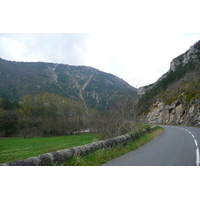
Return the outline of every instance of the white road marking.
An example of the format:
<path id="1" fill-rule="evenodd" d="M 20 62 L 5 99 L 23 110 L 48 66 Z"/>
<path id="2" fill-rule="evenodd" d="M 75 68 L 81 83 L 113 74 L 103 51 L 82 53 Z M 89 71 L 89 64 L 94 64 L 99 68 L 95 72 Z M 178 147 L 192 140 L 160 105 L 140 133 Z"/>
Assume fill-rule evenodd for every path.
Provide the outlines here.
<path id="1" fill-rule="evenodd" d="M 200 164 L 199 150 L 197 146 L 196 151 L 196 165 L 199 166 Z"/>
<path id="2" fill-rule="evenodd" d="M 191 134 L 193 138 L 195 138 L 193 134 Z"/>
<path id="3" fill-rule="evenodd" d="M 194 139 L 194 141 L 197 148 L 198 146 L 196 139 Z"/>
<path id="4" fill-rule="evenodd" d="M 185 129 L 186 131 L 190 133 L 190 134 L 193 138 L 196 146 L 196 165 L 199 166 L 200 164 L 200 155 L 197 141 L 195 137 L 189 130 Z"/>

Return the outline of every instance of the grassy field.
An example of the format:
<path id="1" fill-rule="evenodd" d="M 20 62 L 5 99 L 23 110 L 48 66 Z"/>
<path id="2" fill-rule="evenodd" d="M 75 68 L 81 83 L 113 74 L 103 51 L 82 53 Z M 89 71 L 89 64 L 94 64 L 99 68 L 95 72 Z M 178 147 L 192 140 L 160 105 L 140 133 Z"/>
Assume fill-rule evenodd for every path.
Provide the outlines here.
<path id="1" fill-rule="evenodd" d="M 119 145 L 109 150 L 107 150 L 101 149 L 91 154 L 89 154 L 85 156 L 72 157 L 68 162 L 64 163 L 65 166 L 99 166 L 111 160 L 127 153 L 133 150 L 138 148 L 151 140 L 156 137 L 160 135 L 164 130 L 163 128 L 159 127 L 158 126 L 155 130 L 148 134 L 145 134 L 143 135 L 139 138 L 135 140 L 131 141 L 125 146 L 123 146 L 123 147 Z"/>
<path id="2" fill-rule="evenodd" d="M 99 139 L 99 134 L 82 134 L 82 135 L 60 136 L 53 137 L 35 138 L 14 138 L 0 139 L 0 163 L 9 162 L 24 159 L 46 153 L 68 148 L 79 146 L 92 142 Z"/>
<path id="3" fill-rule="evenodd" d="M 0 139 L 0 163 L 8 162 L 25 159 L 31 157 L 40 155 L 46 153 L 68 148 L 79 146 L 93 142 L 99 140 L 101 134 L 80 134 L 82 135 L 62 136 L 51 137 L 37 138 L 12 138 Z M 136 140 L 130 142 L 125 146 L 123 147 L 119 145 L 109 150 L 105 150 L 103 149 L 99 150 L 94 153 L 81 157 L 74 157 L 68 162 L 64 163 L 65 166 L 69 165 L 70 166 L 97 166 L 107 162 L 110 160 L 122 155 L 132 150 L 136 149 L 149 141 L 153 138 L 161 134 L 163 130 L 160 126 L 150 133 L 142 136 Z"/>

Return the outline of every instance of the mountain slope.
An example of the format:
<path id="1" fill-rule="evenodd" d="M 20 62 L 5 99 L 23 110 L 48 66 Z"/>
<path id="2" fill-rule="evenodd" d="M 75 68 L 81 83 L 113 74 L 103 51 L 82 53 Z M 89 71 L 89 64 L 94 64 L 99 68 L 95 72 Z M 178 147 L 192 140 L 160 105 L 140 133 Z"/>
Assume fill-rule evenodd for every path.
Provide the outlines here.
<path id="1" fill-rule="evenodd" d="M 83 66 L 75 66 L 60 64 L 40 62 L 20 62 L 8 61 L 0 58 L 0 97 L 14 101 L 15 100 L 19 100 L 23 95 L 27 94 L 34 95 L 46 92 L 58 94 L 64 97 L 70 98 L 76 100 L 81 100 L 84 102 L 86 113 L 88 108 L 96 108 L 99 110 L 104 110 L 106 106 L 112 104 L 119 96 L 123 95 L 136 94 L 137 90 L 121 79 L 111 74 L 105 73 L 91 67 Z"/>
<path id="2" fill-rule="evenodd" d="M 141 120 L 150 123 L 178 124 L 191 125 L 200 125 L 200 41 L 199 41 L 192 46 L 191 46 L 189 50 L 177 57 L 172 60 L 169 71 L 162 76 L 156 83 L 140 88 L 139 87 L 138 94 L 140 99 L 139 102 L 140 106 L 142 106 L 142 110 L 140 110 Z"/>

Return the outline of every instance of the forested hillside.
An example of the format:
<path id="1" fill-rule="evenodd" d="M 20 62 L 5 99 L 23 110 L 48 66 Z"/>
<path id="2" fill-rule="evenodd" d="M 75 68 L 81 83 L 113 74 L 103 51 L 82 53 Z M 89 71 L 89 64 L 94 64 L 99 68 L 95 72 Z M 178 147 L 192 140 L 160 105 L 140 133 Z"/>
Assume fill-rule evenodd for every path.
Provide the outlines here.
<path id="1" fill-rule="evenodd" d="M 105 110 L 105 106 L 112 105 L 119 96 L 124 95 L 135 93 L 136 94 L 137 90 L 121 79 L 111 74 L 106 73 L 98 70 L 94 68 L 85 66 L 75 66 L 60 64 L 49 63 L 39 62 L 16 62 L 0 59 L 0 97 L 13 101 L 17 101 L 24 95 L 34 95 L 46 92 L 51 93 L 57 94 L 63 97 L 69 98 L 75 100 L 83 100 L 86 110 L 90 108 L 95 108 L 100 111 Z"/>
<path id="2" fill-rule="evenodd" d="M 122 100 L 125 102 L 129 99 L 133 99 L 137 92 L 137 90 L 121 79 L 111 74 L 105 73 L 91 67 L 83 66 L 73 66 L 60 64 L 37 62 L 16 62 L 0 59 L 0 136 L 10 136 L 27 137 L 59 135 L 64 135 L 80 133 L 84 131 L 90 130 L 90 132 L 101 131 L 103 127 L 105 132 L 110 130 L 108 127 L 105 131 L 105 124 L 110 123 L 105 113 L 108 113 L 110 109 L 117 102 Z M 117 134 L 123 133 L 118 130 Z"/>

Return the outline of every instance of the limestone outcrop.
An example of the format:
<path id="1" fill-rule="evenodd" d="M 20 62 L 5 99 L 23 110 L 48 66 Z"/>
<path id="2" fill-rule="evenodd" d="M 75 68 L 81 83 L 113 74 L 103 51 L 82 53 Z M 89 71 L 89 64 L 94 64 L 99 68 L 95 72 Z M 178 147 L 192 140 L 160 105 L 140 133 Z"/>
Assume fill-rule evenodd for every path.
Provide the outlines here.
<path id="1" fill-rule="evenodd" d="M 188 103 L 183 99 L 174 101 L 169 105 L 165 103 L 164 102 L 163 100 L 159 99 L 157 99 L 150 108 L 148 112 L 145 116 L 143 114 L 143 118 L 146 123 L 150 123 L 153 124 L 157 123 L 166 124 L 171 124 L 178 125 L 180 124 L 185 125 L 200 126 L 200 99 L 193 99 Z"/>

